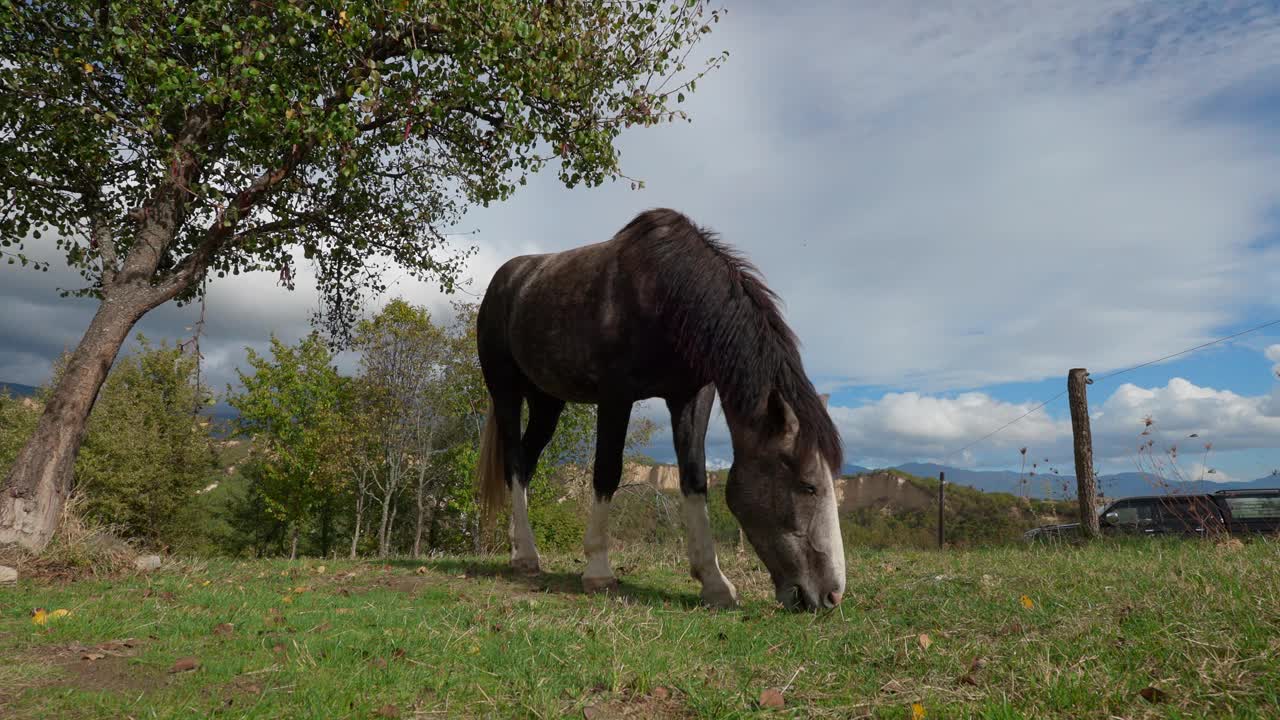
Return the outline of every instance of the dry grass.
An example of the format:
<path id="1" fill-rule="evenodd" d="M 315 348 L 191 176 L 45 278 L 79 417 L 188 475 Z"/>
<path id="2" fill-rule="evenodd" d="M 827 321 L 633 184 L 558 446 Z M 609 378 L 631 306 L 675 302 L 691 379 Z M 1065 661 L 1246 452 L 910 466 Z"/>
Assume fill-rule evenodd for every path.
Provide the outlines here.
<path id="1" fill-rule="evenodd" d="M 22 577 L 71 580 L 95 577 L 107 577 L 133 571 L 137 551 L 126 541 L 120 539 L 112 527 L 88 521 L 80 511 L 80 497 L 73 494 L 64 507 L 58 529 L 45 551 L 37 556 L 16 546 L 0 546 L 0 564 L 16 567 Z"/>

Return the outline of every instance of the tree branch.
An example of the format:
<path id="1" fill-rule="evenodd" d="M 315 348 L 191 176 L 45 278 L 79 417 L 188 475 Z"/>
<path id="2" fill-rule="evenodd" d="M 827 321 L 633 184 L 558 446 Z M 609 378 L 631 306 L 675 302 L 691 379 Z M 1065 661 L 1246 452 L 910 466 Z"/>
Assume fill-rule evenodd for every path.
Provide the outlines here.
<path id="1" fill-rule="evenodd" d="M 91 218 L 91 243 L 96 248 L 102 262 L 101 277 L 103 287 L 114 284 L 119 269 L 114 240 L 112 236 L 110 224 L 104 214 L 96 211 Z"/>
<path id="2" fill-rule="evenodd" d="M 80 195 L 90 194 L 88 190 L 57 182 L 46 180 L 32 176 L 27 176 L 26 181 L 28 184 L 60 192 L 65 192 Z"/>

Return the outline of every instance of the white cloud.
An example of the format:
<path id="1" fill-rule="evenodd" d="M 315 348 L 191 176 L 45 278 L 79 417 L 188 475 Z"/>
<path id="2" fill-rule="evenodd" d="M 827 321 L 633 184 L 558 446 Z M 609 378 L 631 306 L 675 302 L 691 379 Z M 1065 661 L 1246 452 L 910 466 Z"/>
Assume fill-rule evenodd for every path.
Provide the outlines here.
<path id="1" fill-rule="evenodd" d="M 1181 479 L 1189 481 L 1201 481 L 1218 483 L 1237 482 L 1239 478 L 1234 477 L 1225 472 L 1214 467 L 1212 463 L 1207 464 L 1202 461 L 1194 461 L 1188 465 L 1182 475 Z"/>
<path id="2" fill-rule="evenodd" d="M 1240 395 L 1230 391 L 1198 386 L 1183 378 L 1172 378 L 1165 387 L 1141 388 L 1131 384 L 1122 385 L 1103 403 L 1101 417 L 1094 423 L 1095 453 L 1106 456 L 1134 454 L 1142 441 L 1155 440 L 1157 449 L 1177 446 L 1188 452 L 1199 452 L 1206 443 L 1212 443 L 1214 452 L 1275 447 L 1275 437 L 1280 437 L 1280 396 L 1277 392 L 1253 397 Z M 1154 420 L 1147 436 L 1140 436 L 1146 416 Z"/>
<path id="3" fill-rule="evenodd" d="M 826 388 L 861 382 L 932 391 L 1054 376 L 1077 364 L 1100 371 L 1205 341 L 1247 301 L 1276 305 L 1261 276 L 1276 269 L 1248 245 L 1267 229 L 1267 210 L 1280 196 L 1271 178 L 1280 166 L 1270 129 L 1204 119 L 1198 109 L 1218 94 L 1250 86 L 1257 68 L 1275 67 L 1280 44 L 1274 15 L 1251 16 L 1218 26 L 1160 3 L 1066 3 L 1010 3 L 977 14 L 963 4 L 829 4 L 773 15 L 756 7 L 736 10 L 713 38 L 735 50 L 729 66 L 701 86 L 694 100 L 695 124 L 631 134 L 624 139 L 624 162 L 650 185 L 642 194 L 614 187 L 568 194 L 542 179 L 511 203 L 475 216 L 498 247 L 516 238 L 553 250 L 606 238 L 643 206 L 678 206 L 751 254 L 786 301 L 789 318 L 806 344 L 806 363 Z"/>
<path id="4" fill-rule="evenodd" d="M 704 49 L 730 48 L 731 62 L 700 84 L 690 106 L 694 124 L 633 131 L 622 138 L 624 168 L 649 184 L 643 193 L 616 186 L 566 192 L 549 175 L 536 178 L 510 202 L 471 214 L 463 223 L 481 249 L 469 271 L 478 296 L 499 264 L 517 253 L 558 250 L 608 238 L 638 210 L 659 204 L 681 208 L 750 254 L 785 300 L 790 321 L 804 342 L 806 364 L 824 389 L 865 382 L 898 389 L 863 407 L 831 409 L 848 442 L 850 457 L 936 458 L 1030 409 L 980 393 L 942 394 L 996 383 L 1059 376 L 1070 366 L 1088 366 L 1095 374 L 1205 341 L 1250 306 L 1280 309 L 1280 248 L 1253 244 L 1275 224 L 1268 213 L 1280 200 L 1277 125 L 1218 110 L 1280 89 L 1280 15 L 1261 2 L 1225 7 L 1146 0 L 1012 1 L 982 4 L 913 2 L 735 6 Z M 1197 431 L 1221 448 L 1273 446 L 1280 394 L 1250 398 L 1177 380 L 1152 390 L 1123 385 L 1095 411 L 1099 452 L 1127 458 L 1139 441 L 1141 414 L 1152 413 L 1162 443 Z M 271 329 L 289 338 L 302 333 L 315 297 L 305 270 L 292 296 L 263 274 L 214 283 L 205 346 L 214 374 L 229 375 L 246 344 L 263 345 Z M 1065 458 L 1067 422 L 1037 413 L 952 462 L 1011 464 L 1023 444 Z M 11 332 L 42 332 L 41 348 L 77 339 L 93 308 L 50 299 L 44 312 Z M 394 290 L 441 313 L 447 303 L 433 288 L 401 281 Z M 708 433 L 708 457 L 728 457 L 728 432 L 718 411 Z M 170 308 L 147 320 L 154 327 L 181 328 L 192 316 Z M 671 447 L 661 402 L 645 406 L 664 428 L 654 447 Z M 14 355 L 11 367 L 21 368 L 27 379 L 32 355 Z M 1280 344 L 1266 351 L 1280 368 Z"/>
<path id="5" fill-rule="evenodd" d="M 1034 404 L 1013 404 L 999 401 L 983 393 L 973 392 L 951 397 L 932 396 L 910 392 L 887 394 L 877 401 L 860 407 L 832 407 L 830 411 L 846 443 L 846 454 L 851 458 L 873 455 L 906 459 L 963 462 L 967 459 L 959 455 L 964 446 L 1032 409 Z M 1019 448 L 1030 445 L 1033 456 L 1071 432 L 1069 422 L 1052 418 L 1037 411 L 977 447 L 985 458 L 998 454 L 1006 456 L 1005 462 L 1017 462 Z"/>
<path id="6" fill-rule="evenodd" d="M 1280 344 L 1274 344 L 1265 349 L 1265 355 L 1268 360 L 1276 363 L 1271 370 L 1280 378 Z"/>

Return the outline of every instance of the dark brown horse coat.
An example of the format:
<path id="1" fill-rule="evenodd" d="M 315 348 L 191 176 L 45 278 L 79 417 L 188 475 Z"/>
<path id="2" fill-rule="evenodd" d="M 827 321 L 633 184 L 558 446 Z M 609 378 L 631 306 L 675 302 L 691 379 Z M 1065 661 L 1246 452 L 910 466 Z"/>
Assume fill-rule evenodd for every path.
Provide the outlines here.
<path id="1" fill-rule="evenodd" d="M 706 490 L 704 439 L 714 392 L 718 391 L 728 421 L 742 430 L 735 435 L 735 458 L 740 437 L 758 437 L 762 446 L 788 432 L 785 445 L 762 460 L 761 474 L 791 477 L 801 492 L 812 494 L 810 457 L 825 461 L 828 476 L 842 466 L 840 439 L 822 401 L 803 371 L 796 339 L 781 317 L 775 297 L 750 263 L 678 212 L 662 208 L 641 213 L 610 240 L 562 252 L 513 258 L 496 271 L 478 311 L 479 357 L 493 403 L 490 432 L 501 449 L 500 472 L 489 472 L 483 494 L 490 506 L 512 482 L 526 485 L 567 401 L 599 405 L 594 486 L 597 497 L 607 502 L 619 485 L 626 432 L 632 405 L 643 398 L 664 398 L 670 410 L 683 493 L 702 495 Z M 778 502 L 778 487 L 750 487 L 739 493 L 737 513 L 751 537 L 753 516 L 774 513 L 764 505 Z M 528 427 L 521 434 L 521 401 L 529 404 Z M 769 551 L 751 538 L 768 565 Z"/>

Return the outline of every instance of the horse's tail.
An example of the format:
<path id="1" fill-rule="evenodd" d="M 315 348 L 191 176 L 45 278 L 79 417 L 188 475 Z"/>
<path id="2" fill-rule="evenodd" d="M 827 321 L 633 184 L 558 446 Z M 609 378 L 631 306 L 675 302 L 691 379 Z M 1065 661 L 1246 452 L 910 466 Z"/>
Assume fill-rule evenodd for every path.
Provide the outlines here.
<path id="1" fill-rule="evenodd" d="M 495 521 L 506 503 L 509 490 L 505 475 L 503 445 L 491 399 L 490 406 L 482 433 L 477 466 L 478 500 L 482 533 L 486 535 L 492 532 Z"/>

